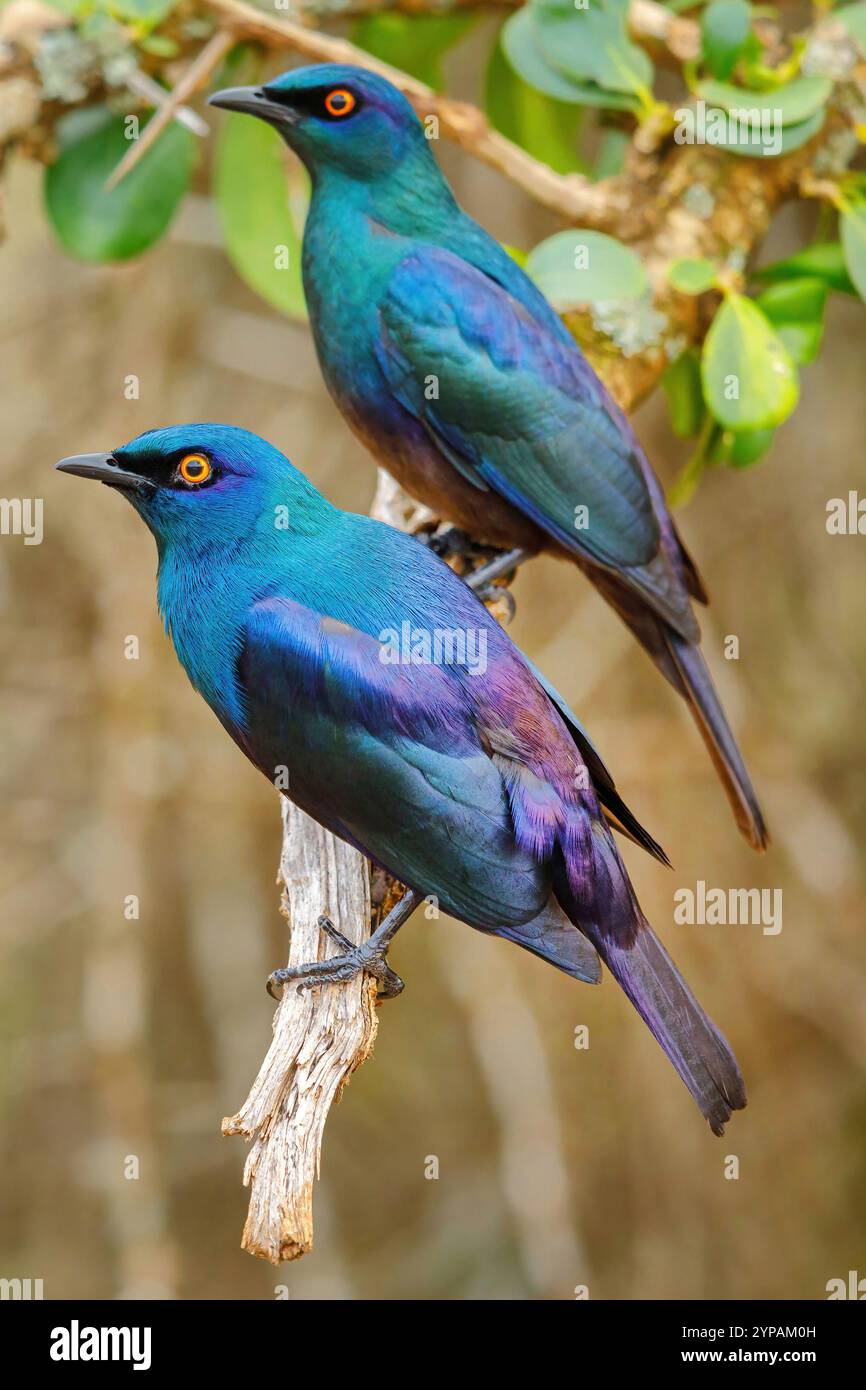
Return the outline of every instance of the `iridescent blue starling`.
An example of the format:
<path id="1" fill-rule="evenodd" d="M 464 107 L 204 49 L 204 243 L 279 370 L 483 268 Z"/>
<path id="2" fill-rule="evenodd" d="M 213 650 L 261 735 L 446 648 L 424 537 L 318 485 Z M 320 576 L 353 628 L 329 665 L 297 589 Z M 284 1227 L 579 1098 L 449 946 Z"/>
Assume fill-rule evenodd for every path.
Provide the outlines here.
<path id="1" fill-rule="evenodd" d="M 109 454 L 76 456 L 58 464 L 63 471 L 100 480 L 125 495 L 153 533 L 158 551 L 158 603 L 168 634 L 191 681 L 247 758 L 282 789 L 311 816 L 388 871 L 418 895 L 435 895 L 444 910 L 482 932 L 512 940 L 580 981 L 596 982 L 605 962 L 674 1065 L 716 1134 L 745 1099 L 742 1078 L 729 1046 L 695 1000 L 641 912 L 611 830 L 616 827 L 663 861 L 663 853 L 624 803 L 596 750 L 568 707 L 529 664 L 476 597 L 445 563 L 411 538 L 374 520 L 335 509 L 275 447 L 244 431 L 213 423 L 152 430 Z M 331 923 L 325 928 L 344 948 L 343 955 L 274 975 L 312 985 L 370 971 L 393 993 L 401 984 L 385 962 L 386 947 L 408 910 L 402 904 L 363 947 L 352 947 Z M 437 633 L 451 640 L 436 648 Z"/>
<path id="2" fill-rule="evenodd" d="M 547 550 L 578 565 L 621 617 L 670 683 L 685 698 L 700 729 L 744 835 L 758 849 L 768 842 L 762 813 L 704 659 L 692 601 L 707 602 L 704 586 L 666 505 L 662 489 L 634 434 L 554 310 L 510 255 L 458 206 L 434 158 L 423 127 L 405 97 L 384 78 L 353 66 L 319 65 L 290 71 L 259 88 L 234 88 L 212 96 L 213 104 L 259 117 L 275 127 L 311 172 L 312 198 L 304 234 L 303 276 L 312 329 L 324 379 L 349 424 L 378 460 L 410 493 L 479 542 L 527 554 Z"/>

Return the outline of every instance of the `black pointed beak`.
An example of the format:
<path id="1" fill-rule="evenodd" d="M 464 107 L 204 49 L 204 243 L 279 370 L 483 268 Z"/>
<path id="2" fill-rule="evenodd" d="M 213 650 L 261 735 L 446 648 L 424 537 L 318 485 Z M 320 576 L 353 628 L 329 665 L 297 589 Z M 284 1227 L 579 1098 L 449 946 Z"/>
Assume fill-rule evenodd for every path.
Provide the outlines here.
<path id="1" fill-rule="evenodd" d="M 71 456 L 63 459 L 55 465 L 58 471 L 97 480 L 109 486 L 141 492 L 154 491 L 154 485 L 150 480 L 138 474 L 122 469 L 111 454 L 94 453 Z"/>
<path id="2" fill-rule="evenodd" d="M 216 92 L 208 98 L 208 104 L 223 109 L 254 115 L 271 124 L 280 125 L 292 124 L 295 117 L 291 108 L 281 103 L 271 100 L 265 89 L 255 87 L 235 87 Z"/>

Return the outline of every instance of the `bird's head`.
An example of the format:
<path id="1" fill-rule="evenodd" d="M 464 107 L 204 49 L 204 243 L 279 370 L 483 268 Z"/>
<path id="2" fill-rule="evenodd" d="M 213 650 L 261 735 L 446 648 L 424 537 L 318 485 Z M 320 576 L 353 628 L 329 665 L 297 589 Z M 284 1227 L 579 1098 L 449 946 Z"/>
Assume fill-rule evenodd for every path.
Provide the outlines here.
<path id="1" fill-rule="evenodd" d="M 353 65 L 323 64 L 291 70 L 259 87 L 238 87 L 217 92 L 209 98 L 211 105 L 256 116 L 274 126 L 301 158 L 314 178 L 328 169 L 337 169 L 355 180 L 370 181 L 393 172 L 409 154 L 430 156 L 422 125 L 406 98 L 387 79 Z"/>
<path id="2" fill-rule="evenodd" d="M 224 425 L 208 423 L 183 425 L 149 431 L 108 453 L 74 455 L 57 463 L 58 470 L 99 481 L 124 494 L 153 532 L 161 552 L 170 547 L 197 553 L 236 545 L 247 537 L 274 535 L 284 518 L 283 531 L 309 528 L 329 504 L 275 447 L 248 431 Z"/>

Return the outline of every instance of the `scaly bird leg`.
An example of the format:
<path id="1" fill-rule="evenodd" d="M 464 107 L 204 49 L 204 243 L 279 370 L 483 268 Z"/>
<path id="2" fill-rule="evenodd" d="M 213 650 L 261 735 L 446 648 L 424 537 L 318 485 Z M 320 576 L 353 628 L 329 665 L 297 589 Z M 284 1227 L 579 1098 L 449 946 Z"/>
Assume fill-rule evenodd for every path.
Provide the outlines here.
<path id="1" fill-rule="evenodd" d="M 505 599 L 510 609 L 508 620 L 513 616 L 513 601 L 507 591 L 493 584 L 494 580 L 512 571 L 532 556 L 532 552 L 519 548 L 504 552 L 497 552 L 494 548 L 474 542 L 468 534 L 453 526 L 443 530 L 416 533 L 415 538 L 447 562 L 453 558 L 462 562 L 455 570 L 484 603 Z M 479 560 L 483 561 L 478 569 L 464 573 L 465 564 Z"/>
<path id="2" fill-rule="evenodd" d="M 494 580 L 514 570 L 522 563 L 531 557 L 531 552 L 518 548 L 498 555 L 493 559 L 465 577 L 464 581 L 476 594 L 483 603 L 492 602 L 504 598 L 508 606 L 507 623 L 514 616 L 514 601 L 510 591 L 494 584 Z"/>
<path id="3" fill-rule="evenodd" d="M 519 548 L 499 554 L 493 559 L 466 577 L 465 581 L 470 588 L 477 592 L 482 590 L 494 580 L 514 570 L 527 559 L 531 558 L 531 552 Z"/>
<path id="4" fill-rule="evenodd" d="M 295 967 L 283 967 L 272 972 L 267 981 L 267 988 L 273 999 L 279 998 L 274 988 L 296 980 L 298 990 L 351 979 L 364 970 L 381 982 L 380 998 L 394 997 L 404 989 L 404 981 L 386 964 L 386 955 L 394 936 L 423 899 L 423 895 L 415 890 L 407 890 L 368 940 L 359 945 L 349 941 L 325 915 L 318 918 L 318 926 L 342 948 L 343 954 L 321 961 L 311 962 Z"/>

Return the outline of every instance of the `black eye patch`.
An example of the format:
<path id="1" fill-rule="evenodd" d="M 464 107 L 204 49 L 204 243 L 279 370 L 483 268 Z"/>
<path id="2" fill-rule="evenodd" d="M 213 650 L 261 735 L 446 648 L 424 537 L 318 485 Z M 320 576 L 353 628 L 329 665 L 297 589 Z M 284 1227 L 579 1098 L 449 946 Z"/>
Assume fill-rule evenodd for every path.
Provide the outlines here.
<path id="1" fill-rule="evenodd" d="M 113 456 L 120 468 L 126 469 L 137 474 L 154 488 L 170 488 L 187 491 L 191 485 L 178 475 L 180 464 L 187 457 L 200 454 L 212 463 L 211 473 L 198 485 L 203 486 L 217 479 L 217 467 L 204 449 L 184 448 L 168 454 L 125 454 L 123 450 L 116 450 Z"/>
<path id="2" fill-rule="evenodd" d="M 263 86 L 262 90 L 268 99 L 297 112 L 314 116 L 330 123 L 338 123 L 358 113 L 364 106 L 364 100 L 356 90 L 347 86 L 329 85 L 317 88 L 301 89 L 282 89 L 276 86 Z"/>

